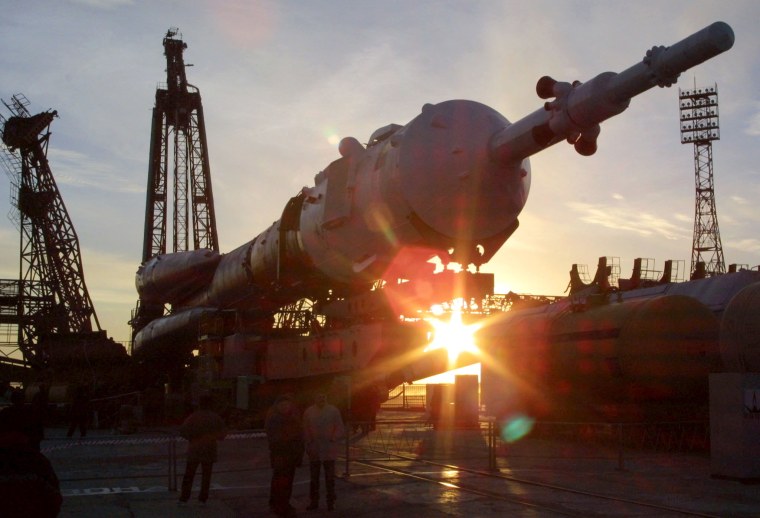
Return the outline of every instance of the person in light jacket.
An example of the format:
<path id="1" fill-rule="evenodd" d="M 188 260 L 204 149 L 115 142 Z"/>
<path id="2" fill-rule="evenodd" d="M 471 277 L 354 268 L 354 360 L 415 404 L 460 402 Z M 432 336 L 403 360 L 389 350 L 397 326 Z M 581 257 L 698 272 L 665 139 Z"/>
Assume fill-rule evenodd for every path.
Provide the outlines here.
<path id="1" fill-rule="evenodd" d="M 315 396 L 315 402 L 304 413 L 303 422 L 305 446 L 310 462 L 310 504 L 306 510 L 318 509 L 320 492 L 320 470 L 324 466 L 327 506 L 328 510 L 333 510 L 336 497 L 335 492 L 335 463 L 341 448 L 345 431 L 344 426 L 339 410 L 334 406 L 327 403 L 325 394 L 320 393 Z"/>
<path id="2" fill-rule="evenodd" d="M 199 502 L 204 505 L 208 498 L 213 463 L 217 461 L 217 441 L 222 440 L 226 435 L 226 428 L 223 419 L 211 409 L 212 405 L 212 399 L 210 395 L 202 395 L 199 399 L 199 408 L 188 417 L 181 425 L 179 431 L 180 435 L 188 441 L 186 469 L 183 478 L 179 503 L 184 505 L 189 499 L 196 470 L 200 463 L 202 473 L 202 477 Z"/>

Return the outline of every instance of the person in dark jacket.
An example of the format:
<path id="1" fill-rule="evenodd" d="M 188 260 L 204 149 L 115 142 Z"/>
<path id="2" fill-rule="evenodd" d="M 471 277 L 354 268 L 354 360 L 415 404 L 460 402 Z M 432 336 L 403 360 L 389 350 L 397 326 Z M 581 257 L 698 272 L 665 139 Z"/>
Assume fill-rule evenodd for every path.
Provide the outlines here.
<path id="1" fill-rule="evenodd" d="M 26 436 L 31 447 L 37 451 L 40 451 L 40 444 L 44 435 L 44 428 L 43 417 L 37 410 L 37 404 L 29 405 L 25 404 L 25 392 L 21 389 L 14 389 L 10 397 L 12 405 L 4 408 L 0 412 L 1 427 L 4 429 L 12 429 Z"/>
<path id="2" fill-rule="evenodd" d="M 2 411 L 3 417 L 0 421 L 0 517 L 24 517 L 53 518 L 59 515 L 62 502 L 59 481 L 49 460 L 32 446 L 27 435 L 17 429 L 17 423 L 7 421 L 8 414 Z"/>
<path id="3" fill-rule="evenodd" d="M 202 476 L 201 487 L 199 495 L 199 502 L 204 505 L 208 498 L 213 464 L 218 458 L 218 451 L 217 442 L 226 436 L 226 428 L 223 419 L 211 409 L 212 405 L 212 399 L 210 395 L 202 395 L 199 399 L 199 408 L 188 417 L 181 425 L 179 431 L 180 435 L 188 441 L 186 469 L 183 478 L 179 503 L 184 504 L 189 500 L 194 477 L 199 464 L 201 466 Z"/>
<path id="4" fill-rule="evenodd" d="M 48 420 L 48 387 L 44 384 L 39 385 L 37 393 L 33 396 L 30 409 L 31 419 L 31 424 L 30 431 L 32 435 L 30 439 L 32 447 L 38 451 L 40 451 L 41 442 L 44 438 L 44 430 Z"/>
<path id="5" fill-rule="evenodd" d="M 294 516 L 295 510 L 290 503 L 296 466 L 301 465 L 304 451 L 303 435 L 300 415 L 293 400 L 290 395 L 281 395 L 266 416 L 265 427 L 269 445 L 271 466 L 273 470 L 270 489 L 270 506 L 278 516 Z"/>
<path id="6" fill-rule="evenodd" d="M 69 413 L 70 421 L 70 425 L 67 433 L 67 437 L 71 438 L 78 427 L 80 432 L 80 437 L 84 438 L 87 433 L 87 425 L 91 411 L 91 404 L 87 388 L 83 386 L 78 386 L 75 390 Z"/>

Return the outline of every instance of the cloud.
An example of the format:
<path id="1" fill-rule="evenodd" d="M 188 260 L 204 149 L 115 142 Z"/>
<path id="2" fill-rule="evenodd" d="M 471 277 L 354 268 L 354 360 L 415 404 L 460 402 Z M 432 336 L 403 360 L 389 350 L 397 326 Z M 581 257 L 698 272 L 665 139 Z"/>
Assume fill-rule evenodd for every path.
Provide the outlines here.
<path id="1" fill-rule="evenodd" d="M 686 223 L 693 224 L 693 215 L 680 214 L 676 214 L 672 217 L 677 220 Z"/>
<path id="2" fill-rule="evenodd" d="M 760 103 L 755 103 L 755 108 L 757 111 L 749 117 L 748 123 L 746 129 L 746 133 L 751 136 L 760 136 Z"/>
<path id="3" fill-rule="evenodd" d="M 633 233 L 645 237 L 659 236 L 669 240 L 681 240 L 688 236 L 684 231 L 683 227 L 674 224 L 670 221 L 649 213 L 643 212 L 636 208 L 616 207 L 579 202 L 572 202 L 567 204 L 569 208 L 580 214 L 580 220 L 590 224 L 621 231 Z"/>
<path id="4" fill-rule="evenodd" d="M 107 330 L 109 335 L 120 341 L 128 340 L 130 333 L 130 329 L 127 323 L 129 312 L 135 305 L 137 297 L 134 281 L 137 265 L 134 258 L 90 247 L 82 248 L 82 257 L 88 291 L 92 299 L 101 328 Z"/>
<path id="5" fill-rule="evenodd" d="M 72 3 L 91 7 L 99 9 L 113 9 L 124 6 L 134 5 L 134 0 L 71 0 Z"/>
<path id="6" fill-rule="evenodd" d="M 733 203 L 740 205 L 746 205 L 750 203 L 747 199 L 741 196 L 735 195 L 734 195 L 730 197 L 730 198 Z"/>
<path id="7" fill-rule="evenodd" d="M 752 238 L 744 238 L 746 239 L 741 239 L 727 243 L 726 242 L 726 247 L 733 248 L 745 252 L 760 253 L 760 239 Z"/>
<path id="8" fill-rule="evenodd" d="M 112 163 L 96 159 L 82 152 L 50 147 L 48 154 L 48 160 L 57 183 L 93 188 L 99 191 L 110 192 L 144 192 L 144 185 L 133 183 L 130 178 L 125 178 L 119 174 L 119 168 Z"/>
<path id="9" fill-rule="evenodd" d="M 270 0 L 259 0 L 254 2 L 246 0 L 227 0 L 223 2 L 208 2 L 209 13 L 223 36 L 236 46 L 251 49 L 259 46 L 271 39 L 279 24 L 279 4 Z"/>

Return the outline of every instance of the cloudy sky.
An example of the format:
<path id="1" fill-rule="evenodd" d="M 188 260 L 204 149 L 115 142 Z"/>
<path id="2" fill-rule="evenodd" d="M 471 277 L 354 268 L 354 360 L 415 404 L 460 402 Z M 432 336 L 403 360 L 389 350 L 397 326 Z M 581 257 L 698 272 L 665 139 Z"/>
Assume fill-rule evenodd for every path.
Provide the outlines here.
<path id="1" fill-rule="evenodd" d="M 690 262 L 695 198 L 693 146 L 680 144 L 678 88 L 719 85 L 721 138 L 713 147 L 718 218 L 726 263 L 760 265 L 760 87 L 759 3 L 755 0 L 583 1 L 438 0 L 335 1 L 255 0 L 5 0 L 0 25 L 0 99 L 21 92 L 32 102 L 31 111 L 58 110 L 49 151 L 51 167 L 80 239 L 87 283 L 103 328 L 118 341 L 129 340 L 128 320 L 137 298 L 133 279 L 141 257 L 151 111 L 157 84 L 166 80 L 162 40 L 170 26 L 179 28 L 187 47 L 188 79 L 202 94 L 221 248 L 225 253 L 255 236 L 279 217 L 286 201 L 306 185 L 313 185 L 313 175 L 337 158 L 336 138 L 354 136 L 364 143 L 375 128 L 391 123 L 407 124 L 425 103 L 460 98 L 485 102 L 513 122 L 541 106 L 534 89 L 539 76 L 585 81 L 604 71 L 619 72 L 639 62 L 652 45 L 670 45 L 717 20 L 728 22 L 737 34 L 734 49 L 681 76 L 676 88 L 652 90 L 633 100 L 627 112 L 603 124 L 597 155 L 581 158 L 565 143 L 532 158 L 533 181 L 519 229 L 483 270 L 496 273 L 498 292 L 563 295 L 572 263 L 587 264 L 592 274 L 599 256 L 619 257 L 623 276 L 629 276 L 635 257 L 653 258 L 658 270 L 668 258 Z M 0 219 L 0 278 L 18 277 L 18 230 L 9 219 Z M 11 212 L 8 178 L 0 182 L 0 214 Z"/>

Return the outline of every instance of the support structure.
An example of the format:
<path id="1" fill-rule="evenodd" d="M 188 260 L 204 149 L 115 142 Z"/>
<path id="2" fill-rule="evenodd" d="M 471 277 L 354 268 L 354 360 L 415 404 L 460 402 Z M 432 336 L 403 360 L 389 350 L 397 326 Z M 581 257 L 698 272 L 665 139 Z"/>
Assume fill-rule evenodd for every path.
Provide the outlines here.
<path id="1" fill-rule="evenodd" d="M 152 119 L 142 263 L 153 257 L 171 252 L 205 249 L 219 251 L 203 109 L 199 90 L 187 82 L 184 59 L 183 52 L 187 47 L 176 28 L 171 28 L 163 39 L 164 53 L 167 60 L 167 85 L 157 88 Z M 165 312 L 163 305 L 151 305 L 139 300 L 130 322 L 134 335 L 148 323 Z M 170 237 L 166 233 L 169 219 L 172 223 Z"/>
<path id="2" fill-rule="evenodd" d="M 717 217 L 713 176 L 712 141 L 720 139 L 717 85 L 706 88 L 696 88 L 679 92 L 681 144 L 693 144 L 694 148 L 696 198 L 691 266 L 691 279 L 726 273 Z"/>
<path id="3" fill-rule="evenodd" d="M 163 41 L 167 63 L 167 87 L 157 89 L 152 121 L 143 256 L 143 261 L 167 252 L 167 220 L 170 214 L 172 219 L 171 251 L 175 252 L 205 248 L 218 251 L 219 247 L 216 226 L 203 110 L 199 90 L 187 82 L 183 57 L 183 51 L 187 46 L 178 35 L 178 29 L 170 29 Z M 171 170 L 172 186 L 168 181 Z"/>
<path id="4" fill-rule="evenodd" d="M 94 329 L 101 330 L 85 281 L 78 238 L 52 174 L 47 158 L 51 122 L 57 115 L 55 111 L 47 111 L 32 116 L 27 109 L 29 102 L 23 95 L 17 94 L 8 102 L 2 101 L 12 114 L 8 119 L 0 118 L 2 124 L 3 160 L 12 182 L 13 203 L 18 210 L 20 234 L 20 273 L 18 282 L 7 285 L 3 293 L 11 293 L 17 307 L 15 323 L 18 327 L 18 346 L 26 362 L 36 366 L 45 365 L 50 352 L 43 347 L 44 342 L 54 336 L 92 333 Z"/>

